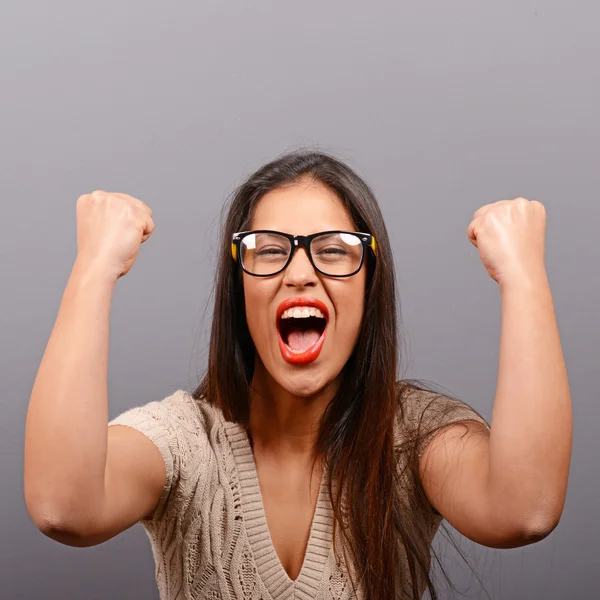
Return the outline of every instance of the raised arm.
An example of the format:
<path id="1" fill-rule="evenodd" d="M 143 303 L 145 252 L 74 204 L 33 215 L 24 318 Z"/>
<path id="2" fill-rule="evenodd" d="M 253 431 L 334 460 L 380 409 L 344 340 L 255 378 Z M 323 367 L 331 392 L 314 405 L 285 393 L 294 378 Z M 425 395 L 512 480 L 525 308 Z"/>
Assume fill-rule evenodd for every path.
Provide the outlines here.
<path id="1" fill-rule="evenodd" d="M 476 542 L 493 547 L 514 547 L 537 541 L 552 531 L 560 519 L 566 495 L 572 440 L 572 417 L 569 384 L 549 284 L 544 265 L 545 210 L 541 203 L 520 199 L 488 205 L 477 211 L 468 231 L 471 242 L 478 247 L 481 258 L 489 273 L 499 284 L 502 304 L 502 318 L 497 388 L 489 434 L 479 423 L 468 423 L 449 426 L 434 438 L 423 454 L 421 461 L 421 476 L 427 495 L 436 509 L 462 533 Z"/>
<path id="2" fill-rule="evenodd" d="M 150 209 L 140 201 L 129 196 L 97 192 L 79 197 L 77 205 L 78 254 L 65 290 L 57 317 L 33 386 L 26 420 L 24 474 L 25 501 L 32 520 L 43 533 L 62 542 L 74 545 L 87 545 L 107 539 L 148 514 L 157 501 L 165 479 L 165 465 L 156 447 L 141 434 L 129 428 L 115 427 L 108 431 L 107 374 L 110 308 L 115 282 L 131 268 L 141 243 L 150 236 L 154 227 Z"/>

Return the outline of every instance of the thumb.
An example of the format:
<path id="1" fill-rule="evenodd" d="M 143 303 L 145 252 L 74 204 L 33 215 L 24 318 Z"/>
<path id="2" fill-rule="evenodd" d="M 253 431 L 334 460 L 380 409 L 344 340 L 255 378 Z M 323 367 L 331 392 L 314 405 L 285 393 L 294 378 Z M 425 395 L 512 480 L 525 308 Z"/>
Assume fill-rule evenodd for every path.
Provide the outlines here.
<path id="1" fill-rule="evenodd" d="M 469 240 L 476 248 L 478 247 L 477 240 L 477 235 L 476 231 L 477 219 L 473 219 L 469 225 L 467 229 L 467 235 Z"/>
<path id="2" fill-rule="evenodd" d="M 151 216 L 147 216 L 142 238 L 141 243 L 144 243 L 152 234 L 155 228 L 155 225 L 153 220 Z"/>

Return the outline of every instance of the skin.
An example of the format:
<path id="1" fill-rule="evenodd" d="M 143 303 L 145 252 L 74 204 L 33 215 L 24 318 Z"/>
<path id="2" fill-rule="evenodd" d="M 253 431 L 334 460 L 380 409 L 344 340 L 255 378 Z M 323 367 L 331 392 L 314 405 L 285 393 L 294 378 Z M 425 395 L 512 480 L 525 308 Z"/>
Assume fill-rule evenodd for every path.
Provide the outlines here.
<path id="1" fill-rule="evenodd" d="M 541 204 L 523 198 L 486 205 L 476 212 L 467 233 L 490 277 L 498 283 L 502 300 L 502 320 L 498 380 L 491 433 L 473 420 L 448 426 L 427 446 L 419 466 L 425 491 L 433 506 L 464 535 L 481 544 L 501 548 L 521 546 L 544 538 L 556 527 L 564 506 L 571 450 L 571 403 L 566 371 L 544 261 L 545 210 Z M 296 577 L 302 565 L 321 474 L 320 470 L 310 476 L 314 442 L 321 413 L 337 388 L 340 370 L 352 351 L 359 330 L 364 299 L 365 270 L 348 279 L 325 278 L 314 270 L 303 250 L 298 250 L 286 271 L 272 278 L 244 277 L 247 320 L 258 354 L 252 393 L 250 430 L 270 532 L 279 558 L 292 579 Z M 327 229 L 353 229 L 352 221 L 335 195 L 322 185 L 304 184 L 270 192 L 259 202 L 251 228 L 274 229 L 301 235 Z M 322 352 L 314 364 L 301 367 L 289 365 L 282 358 L 278 348 L 274 318 L 276 307 L 286 296 L 312 294 L 325 302 L 330 310 L 330 330 Z"/>
<path id="2" fill-rule="evenodd" d="M 326 277 L 316 271 L 312 266 L 304 249 L 299 248 L 285 271 L 272 277 L 254 277 L 245 273 L 243 281 L 248 326 L 257 350 L 255 385 L 265 384 L 263 391 L 277 397 L 279 407 L 289 406 L 297 410 L 299 397 L 310 403 L 314 395 L 326 395 L 325 403 L 331 398 L 339 382 L 338 377 L 356 342 L 363 314 L 366 273 L 365 264 L 357 275 L 344 278 Z M 345 208 L 335 194 L 321 184 L 304 183 L 268 192 L 259 202 L 252 219 L 251 229 L 273 229 L 293 234 L 306 234 L 333 229 L 357 230 Z M 293 296 L 312 296 L 324 302 L 329 311 L 328 331 L 320 356 L 316 361 L 299 368 L 284 361 L 279 349 L 275 319 L 276 309 L 283 300 Z M 302 414 L 308 414 L 303 407 Z"/>
<path id="3" fill-rule="evenodd" d="M 502 548 L 521 546 L 544 538 L 558 525 L 566 497 L 572 445 L 572 410 L 569 384 L 549 282 L 544 263 L 546 212 L 541 202 L 518 198 L 485 205 L 475 212 L 467 231 L 468 239 L 478 250 L 481 261 L 490 276 L 498 285 L 501 298 L 501 326 L 497 385 L 490 433 L 480 431 L 482 427 L 471 423 L 460 427 L 449 427 L 429 444 L 421 462 L 421 474 L 429 499 L 442 515 L 464 535 L 483 545 Z"/>
<path id="4" fill-rule="evenodd" d="M 356 342 L 362 320 L 366 277 L 366 265 L 354 276 L 346 278 L 324 277 L 313 268 L 304 249 L 299 248 L 285 271 L 272 277 L 261 278 L 244 274 L 245 307 L 249 329 L 257 350 L 256 363 L 251 392 L 250 434 L 271 536 L 281 562 L 292 579 L 296 578 L 302 565 L 322 473 L 319 462 L 311 476 L 311 469 L 314 458 L 314 445 L 321 415 L 338 388 L 341 370 L 348 359 Z M 329 230 L 357 230 L 339 198 L 328 187 L 310 182 L 270 191 L 258 202 L 250 229 L 272 229 L 293 234 L 307 234 Z M 314 362 L 301 366 L 289 364 L 283 358 L 278 345 L 275 313 L 283 299 L 296 296 L 312 296 L 324 302 L 329 311 L 327 335 L 320 355 Z"/>
<path id="5" fill-rule="evenodd" d="M 490 547 L 514 547 L 537 541 L 550 533 L 560 520 L 566 494 L 572 443 L 572 411 L 568 379 L 544 260 L 545 210 L 541 203 L 520 198 L 485 205 L 475 213 L 467 233 L 490 277 L 499 285 L 502 312 L 498 376 L 490 433 L 472 421 L 447 427 L 429 443 L 419 463 L 423 486 L 432 505 L 464 536 Z M 100 544 L 152 514 L 165 483 L 165 464 L 156 446 L 144 435 L 127 426 L 106 427 L 108 410 L 107 383 L 109 317 L 115 282 L 131 268 L 141 244 L 149 238 L 154 228 L 149 207 L 135 197 L 100 191 L 77 200 L 78 254 L 31 394 L 25 433 L 24 490 L 28 511 L 37 527 L 47 536 L 74 547 Z M 303 561 L 321 473 L 320 464 L 311 472 L 317 423 L 339 384 L 339 373 L 355 344 L 363 312 L 365 270 L 345 279 L 323 277 L 315 272 L 301 248 L 285 272 L 271 278 L 244 277 L 247 318 L 258 354 L 251 394 L 250 434 L 272 541 L 284 567 L 295 580 Z M 331 229 L 356 229 L 338 199 L 327 187 L 303 184 L 267 193 L 259 202 L 251 228 L 279 229 L 296 235 Z M 285 297 L 311 295 L 326 303 L 330 315 L 329 330 L 322 352 L 314 363 L 296 367 L 285 362 L 279 351 L 274 320 L 275 308 Z"/>

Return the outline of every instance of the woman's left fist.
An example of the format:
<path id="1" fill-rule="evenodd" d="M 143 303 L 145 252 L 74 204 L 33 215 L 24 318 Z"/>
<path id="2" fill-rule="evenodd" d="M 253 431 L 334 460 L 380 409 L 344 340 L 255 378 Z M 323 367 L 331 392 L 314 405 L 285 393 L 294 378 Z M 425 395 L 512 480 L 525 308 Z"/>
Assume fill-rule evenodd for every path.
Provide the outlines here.
<path id="1" fill-rule="evenodd" d="M 524 198 L 519 198 L 512 200 L 504 200 L 483 206 L 475 212 L 467 231 L 469 240 L 478 250 L 482 262 L 491 277 L 500 284 L 521 277 L 530 277 L 544 271 L 546 212 L 542 203 L 538 201 L 530 201 Z"/>

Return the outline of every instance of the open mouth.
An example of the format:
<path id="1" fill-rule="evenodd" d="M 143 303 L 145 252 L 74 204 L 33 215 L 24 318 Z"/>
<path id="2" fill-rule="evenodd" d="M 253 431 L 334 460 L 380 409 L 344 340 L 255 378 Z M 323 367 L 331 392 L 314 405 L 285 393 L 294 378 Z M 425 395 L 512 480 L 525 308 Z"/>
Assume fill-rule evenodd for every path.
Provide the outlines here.
<path id="1" fill-rule="evenodd" d="M 278 309 L 277 325 L 280 349 L 284 360 L 293 364 L 304 364 L 316 360 L 324 343 L 328 320 L 328 312 L 326 306 L 321 302 L 312 298 L 290 298 L 283 302 Z"/>

